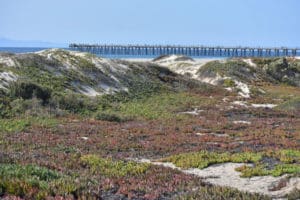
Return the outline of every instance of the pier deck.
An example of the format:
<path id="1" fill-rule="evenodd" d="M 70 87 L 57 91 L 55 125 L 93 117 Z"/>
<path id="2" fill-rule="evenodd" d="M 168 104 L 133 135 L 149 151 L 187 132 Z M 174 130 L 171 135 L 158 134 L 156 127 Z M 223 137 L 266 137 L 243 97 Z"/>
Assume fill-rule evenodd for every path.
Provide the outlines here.
<path id="1" fill-rule="evenodd" d="M 88 52 L 95 54 L 104 55 L 121 55 L 144 56 L 154 56 L 176 54 L 180 55 L 193 56 L 233 57 L 276 57 L 285 56 L 290 57 L 298 55 L 300 48 L 288 48 L 284 47 L 276 48 L 249 47 L 222 47 L 218 46 L 214 47 L 202 46 L 176 46 L 168 45 L 170 46 L 158 45 L 117 45 L 83 44 L 77 44 L 73 43 L 68 46 L 73 50 Z"/>

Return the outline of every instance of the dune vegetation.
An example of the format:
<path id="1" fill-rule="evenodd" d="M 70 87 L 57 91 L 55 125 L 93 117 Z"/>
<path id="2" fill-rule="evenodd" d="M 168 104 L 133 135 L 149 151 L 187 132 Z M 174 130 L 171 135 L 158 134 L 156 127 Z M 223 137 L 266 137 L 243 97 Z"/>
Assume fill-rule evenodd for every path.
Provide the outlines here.
<path id="1" fill-rule="evenodd" d="M 292 58 L 265 58 L 217 60 L 199 64 L 196 60 L 178 57 L 173 61 L 166 55 L 149 62 L 133 62 L 100 58 L 90 54 L 52 49 L 36 53 L 20 54 L 0 53 L 0 198 L 7 199 L 96 199 L 261 199 L 282 198 L 295 199 L 300 198 L 300 109 L 299 103 L 300 91 L 300 60 Z M 228 186 L 211 184 L 205 178 L 185 173 L 185 169 L 203 169 L 226 163 L 242 163 L 241 167 L 235 169 L 243 179 L 267 176 L 281 178 L 286 182 L 265 193 L 256 193 L 238 190 Z M 172 163 L 179 169 L 153 164 L 150 162 Z M 297 180 L 296 184 L 290 184 L 289 180 Z M 142 159 L 147 159 L 151 161 L 146 163 Z"/>

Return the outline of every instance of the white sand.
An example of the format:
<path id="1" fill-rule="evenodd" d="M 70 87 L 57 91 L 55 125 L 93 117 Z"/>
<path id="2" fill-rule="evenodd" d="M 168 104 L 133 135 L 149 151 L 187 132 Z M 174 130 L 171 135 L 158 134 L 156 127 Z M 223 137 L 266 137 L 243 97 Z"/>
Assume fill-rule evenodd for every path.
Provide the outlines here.
<path id="1" fill-rule="evenodd" d="M 203 110 L 198 110 L 200 109 L 196 108 L 192 111 L 179 112 L 178 114 L 184 114 L 195 115 L 199 115 L 200 112 L 203 112 Z"/>
<path id="2" fill-rule="evenodd" d="M 222 77 L 218 74 L 214 77 L 198 78 L 198 80 L 199 80 L 206 83 L 213 85 L 218 85 L 224 78 Z"/>
<path id="3" fill-rule="evenodd" d="M 273 108 L 277 106 L 276 104 L 251 104 L 251 107 L 258 108 Z M 235 101 L 230 104 L 241 106 L 244 107 L 247 107 L 245 108 L 249 107 L 247 102 L 245 101 Z"/>
<path id="4" fill-rule="evenodd" d="M 250 125 L 252 123 L 248 121 L 238 120 L 240 121 L 233 121 L 234 124 L 246 124 Z"/>
<path id="5" fill-rule="evenodd" d="M 247 102 L 243 101 L 235 101 L 230 104 L 241 106 L 244 107 L 248 107 Z"/>
<path id="6" fill-rule="evenodd" d="M 18 77 L 14 74 L 11 72 L 0 72 L 0 88 L 6 89 L 9 83 L 17 80 Z"/>
<path id="7" fill-rule="evenodd" d="M 215 79 L 214 77 L 204 80 L 197 75 L 198 70 L 204 65 L 209 62 L 216 60 L 217 59 L 207 59 L 205 58 L 201 59 L 197 59 L 193 61 L 191 60 L 176 61 L 174 60 L 180 56 L 171 56 L 170 58 L 162 60 L 163 61 L 156 61 L 155 63 L 163 66 L 166 67 L 172 71 L 176 72 L 176 73 L 184 75 L 189 74 L 191 77 L 192 78 L 205 82 L 215 82 L 211 79 Z"/>
<path id="8" fill-rule="evenodd" d="M 250 90 L 247 84 L 241 82 L 236 80 L 234 80 L 235 83 L 237 88 L 241 90 L 241 92 L 239 92 L 239 95 L 245 98 L 250 98 Z"/>
<path id="9" fill-rule="evenodd" d="M 300 178 L 296 177 L 289 179 L 286 186 L 279 189 L 275 191 L 271 191 L 271 189 L 277 186 L 281 180 L 287 179 L 287 176 L 285 175 L 279 177 L 265 176 L 259 176 L 248 178 L 240 178 L 241 173 L 234 170 L 237 168 L 246 165 L 243 163 L 226 163 L 213 165 L 208 167 L 204 169 L 192 168 L 185 170 L 175 166 L 173 163 L 167 162 L 153 162 L 148 159 L 139 159 L 141 160 L 134 159 L 135 161 L 144 163 L 148 163 L 161 166 L 166 167 L 173 169 L 178 170 L 184 173 L 194 175 L 203 178 L 203 181 L 216 185 L 230 187 L 235 188 L 241 191 L 249 192 L 254 193 L 259 193 L 263 194 L 268 195 L 274 198 L 279 198 L 289 193 L 295 189 L 300 189 Z"/>
<path id="10" fill-rule="evenodd" d="M 221 76 L 217 73 L 215 76 L 211 77 L 202 76 L 198 74 L 197 73 L 202 66 L 209 62 L 215 61 L 221 59 L 205 59 L 207 58 L 201 59 L 197 59 L 193 61 L 191 60 L 176 61 L 177 58 L 180 58 L 180 56 L 171 55 L 171 56 L 165 58 L 161 60 L 156 61 L 155 63 L 166 67 L 175 72 L 179 74 L 186 75 L 190 75 L 192 79 L 193 78 L 205 83 L 207 83 L 213 85 L 219 85 L 223 81 L 227 79 L 233 79 L 229 77 L 223 77 Z M 240 89 L 239 95 L 242 97 L 246 98 L 250 98 L 250 90 L 248 85 L 239 81 L 235 80 L 232 80 L 235 82 L 236 88 Z M 225 88 L 229 91 L 233 91 L 233 88 Z M 249 62 L 252 60 L 247 60 L 252 66 L 256 64 Z"/>
<path id="11" fill-rule="evenodd" d="M 228 102 L 230 100 L 226 97 L 225 97 L 221 100 L 224 102 Z"/>
<path id="12" fill-rule="evenodd" d="M 80 85 L 81 89 L 80 88 L 79 92 L 87 96 L 93 97 L 101 95 L 102 94 L 98 92 L 93 88 L 92 88 L 89 86 Z"/>
<path id="13" fill-rule="evenodd" d="M 195 133 L 195 135 L 200 136 L 212 135 L 218 137 L 229 137 L 229 135 L 228 134 L 224 134 L 210 133 Z"/>
<path id="14" fill-rule="evenodd" d="M 276 104 L 251 104 L 252 107 L 257 108 L 273 108 L 277 106 Z"/>
<path id="15" fill-rule="evenodd" d="M 230 92 L 234 91 L 233 90 L 233 88 L 231 87 L 226 87 L 228 88 L 223 88 L 226 90 Z"/>
<path id="16" fill-rule="evenodd" d="M 152 62 L 153 58 L 122 58 L 119 60 L 125 60 L 131 62 Z"/>
<path id="17" fill-rule="evenodd" d="M 251 66 L 256 68 L 258 66 L 250 59 L 243 59 L 244 62 Z"/>
<path id="18" fill-rule="evenodd" d="M 15 67 L 17 66 L 17 62 L 13 59 L 11 57 L 5 56 L 0 56 L 0 64 L 7 65 L 5 66 L 11 67 Z"/>

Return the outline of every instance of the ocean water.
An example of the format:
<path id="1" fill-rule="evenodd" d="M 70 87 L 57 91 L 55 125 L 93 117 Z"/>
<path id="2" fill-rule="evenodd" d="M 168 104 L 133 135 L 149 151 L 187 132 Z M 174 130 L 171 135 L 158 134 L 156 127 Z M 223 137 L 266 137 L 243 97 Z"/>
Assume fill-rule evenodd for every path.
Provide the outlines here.
<path id="1" fill-rule="evenodd" d="M 0 52 L 4 52 L 17 53 L 24 53 L 35 52 L 47 49 L 48 49 L 50 48 L 36 47 L 0 47 Z"/>
<path id="2" fill-rule="evenodd" d="M 19 53 L 29 53 L 36 52 L 48 49 L 52 49 L 51 48 L 39 47 L 0 47 L 0 52 Z M 143 56 L 133 55 L 103 55 L 97 54 L 97 56 L 106 58 L 117 59 L 137 59 L 135 58 L 142 59 L 153 59 L 159 56 L 149 56 L 141 55 Z M 200 57 L 194 57 L 192 58 L 198 59 L 203 58 L 208 59 L 212 58 L 217 59 L 223 59 L 227 57 L 218 57 L 206 56 L 202 56 Z M 72 50 L 74 49 L 66 48 L 60 48 L 58 49 Z"/>

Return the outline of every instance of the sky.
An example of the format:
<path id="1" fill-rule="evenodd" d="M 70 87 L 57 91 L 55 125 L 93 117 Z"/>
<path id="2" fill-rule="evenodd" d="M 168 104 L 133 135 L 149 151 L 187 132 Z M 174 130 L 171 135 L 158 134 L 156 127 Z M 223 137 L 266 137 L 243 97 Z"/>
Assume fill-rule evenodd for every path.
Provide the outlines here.
<path id="1" fill-rule="evenodd" d="M 81 43 L 122 44 L 156 44 L 201 45 L 239 46 L 290 47 L 300 47 L 300 0 L 0 0 L 0 47 L 2 40 L 2 45 L 42 45 L 67 45 L 72 42 Z"/>

